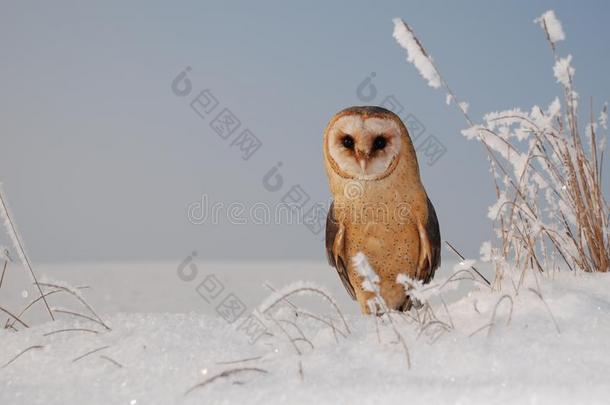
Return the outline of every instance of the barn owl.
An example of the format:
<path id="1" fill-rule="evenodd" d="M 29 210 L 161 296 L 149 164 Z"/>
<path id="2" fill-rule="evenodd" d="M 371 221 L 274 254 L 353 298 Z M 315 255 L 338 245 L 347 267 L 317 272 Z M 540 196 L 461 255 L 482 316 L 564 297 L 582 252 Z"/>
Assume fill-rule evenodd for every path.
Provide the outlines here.
<path id="1" fill-rule="evenodd" d="M 388 309 L 406 311 L 413 305 L 402 284 L 397 284 L 397 275 L 404 274 L 415 280 L 430 281 L 440 264 L 440 231 L 435 211 L 421 182 L 416 154 L 407 129 L 398 116 L 383 107 L 349 107 L 334 115 L 325 129 L 323 144 L 324 159 L 333 201 L 328 214 L 326 226 L 326 250 L 330 265 L 336 268 L 340 278 L 351 297 L 357 300 L 363 313 L 370 314 L 369 299 L 373 298 L 373 293 L 364 288 L 353 259 L 361 251 L 379 277 L 379 291 Z"/>

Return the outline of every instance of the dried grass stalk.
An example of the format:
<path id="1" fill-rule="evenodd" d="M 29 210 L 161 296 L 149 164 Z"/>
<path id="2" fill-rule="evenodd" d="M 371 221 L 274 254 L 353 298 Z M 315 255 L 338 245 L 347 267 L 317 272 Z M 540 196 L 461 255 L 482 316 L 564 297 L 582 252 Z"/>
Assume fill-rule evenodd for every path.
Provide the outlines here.
<path id="1" fill-rule="evenodd" d="M 557 53 L 556 43 L 566 38 L 554 12 L 549 11 L 536 20 L 543 29 L 555 60 L 554 73 L 563 90 L 563 104 L 556 98 L 546 110 L 536 106 L 529 112 L 517 109 L 487 114 L 483 124 L 476 125 L 468 114 L 466 104 L 459 102 L 420 40 L 406 23 L 396 18 L 394 35 L 400 45 L 406 49 L 409 55 L 408 61 L 414 64 L 424 78 L 437 77 L 434 88 L 443 87 L 470 127 L 462 132 L 467 138 L 479 140 L 487 151 L 497 202 L 490 209 L 489 216 L 494 222 L 496 241 L 486 246 L 488 259 L 494 264 L 496 272 L 495 287 L 499 289 L 507 271 L 515 270 L 521 274 L 515 287 L 518 291 L 524 279 L 525 271 L 533 270 L 537 272 L 556 270 L 562 267 L 590 272 L 608 272 L 610 268 L 610 210 L 602 188 L 603 149 L 599 134 L 600 127 L 607 130 L 607 105 L 603 107 L 599 120 L 594 121 L 592 114 L 594 104 L 590 103 L 590 116 L 584 130 L 587 142 L 583 142 L 583 129 L 578 123 L 578 96 L 573 86 L 574 70 L 571 66 L 571 56 L 562 59 Z"/>
<path id="2" fill-rule="evenodd" d="M 27 352 L 31 350 L 44 348 L 44 346 L 42 345 L 33 345 L 23 350 L 15 356 L 2 366 L 2 368 L 4 368 L 8 366 L 18 359 L 21 356 Z"/>
<path id="3" fill-rule="evenodd" d="M 244 367 L 242 368 L 237 368 L 226 370 L 207 379 L 195 385 L 187 390 L 184 395 L 186 396 L 195 390 L 206 386 L 219 379 L 227 378 L 233 375 L 239 374 L 247 372 L 254 372 L 258 373 L 267 374 L 268 371 L 260 368 L 254 367 Z"/>

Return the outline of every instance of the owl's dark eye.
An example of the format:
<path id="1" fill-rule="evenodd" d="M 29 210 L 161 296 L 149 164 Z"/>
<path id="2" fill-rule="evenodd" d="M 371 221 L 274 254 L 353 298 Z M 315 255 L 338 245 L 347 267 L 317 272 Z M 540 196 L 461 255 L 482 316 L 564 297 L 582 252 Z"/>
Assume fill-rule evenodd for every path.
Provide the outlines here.
<path id="1" fill-rule="evenodd" d="M 382 136 L 378 136 L 374 139 L 373 144 L 373 149 L 376 150 L 382 150 L 386 147 L 387 143 L 387 139 Z"/>
<path id="2" fill-rule="evenodd" d="M 345 135 L 342 140 L 342 143 L 345 148 L 349 149 L 353 149 L 354 147 L 354 141 L 353 137 L 349 135 Z"/>

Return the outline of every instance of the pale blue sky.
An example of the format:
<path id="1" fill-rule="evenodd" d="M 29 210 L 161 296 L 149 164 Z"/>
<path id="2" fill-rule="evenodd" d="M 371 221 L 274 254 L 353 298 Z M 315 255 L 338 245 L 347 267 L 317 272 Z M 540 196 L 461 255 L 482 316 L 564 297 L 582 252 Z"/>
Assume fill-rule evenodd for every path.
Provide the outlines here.
<path id="1" fill-rule="evenodd" d="M 478 118 L 487 111 L 549 103 L 560 92 L 552 75 L 552 62 L 547 43 L 533 19 L 549 8 L 555 10 L 568 35 L 559 52 L 573 54 L 577 89 L 586 101 L 590 95 L 598 106 L 610 97 L 609 3 L 605 1 L 442 2 L 418 1 L 329 3 L 325 2 L 137 2 L 53 2 L 3 1 L 0 16 L 0 89 L 0 178 L 29 251 L 34 261 L 180 259 L 194 249 L 206 259 L 324 259 L 323 242 L 303 225 L 232 225 L 227 223 L 196 225 L 187 222 L 186 207 L 206 194 L 211 202 L 276 203 L 292 184 L 300 184 L 313 201 L 326 201 L 329 195 L 321 157 L 321 133 L 333 112 L 360 102 L 355 94 L 358 84 L 373 71 L 378 101 L 392 93 L 426 126 L 426 134 L 434 134 L 448 151 L 433 167 L 421 162 L 423 180 L 439 216 L 443 238 L 452 241 L 469 256 L 477 256 L 479 244 L 491 236 L 486 210 L 494 198 L 484 153 L 478 144 L 464 140 L 458 131 L 465 126 L 461 117 L 444 103 L 444 94 L 427 87 L 392 39 L 392 17 L 402 17 L 417 31 L 455 91 L 471 104 L 471 116 Z M 248 161 L 242 161 L 238 150 L 218 137 L 209 126 L 210 118 L 202 120 L 189 107 L 190 97 L 180 98 L 171 93 L 171 80 L 188 65 L 194 92 L 207 88 L 263 142 L 263 147 Z M 285 189 L 272 194 L 263 187 L 261 178 L 280 160 Z"/>

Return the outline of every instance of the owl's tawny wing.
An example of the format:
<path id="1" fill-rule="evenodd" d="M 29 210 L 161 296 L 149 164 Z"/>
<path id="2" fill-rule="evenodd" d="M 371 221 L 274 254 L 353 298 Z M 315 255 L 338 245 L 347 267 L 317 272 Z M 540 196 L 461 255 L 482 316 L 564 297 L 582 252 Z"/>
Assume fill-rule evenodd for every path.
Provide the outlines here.
<path id="1" fill-rule="evenodd" d="M 428 216 L 425 226 L 426 236 L 428 240 L 431 252 L 430 263 L 428 263 L 428 267 L 424 279 L 424 283 L 427 283 L 434 277 L 435 271 L 441 264 L 441 240 L 440 229 L 436 213 L 434 207 L 429 198 L 427 198 Z"/>
<path id="2" fill-rule="evenodd" d="M 346 263 L 347 261 L 341 253 L 335 251 L 335 242 L 340 229 L 340 225 L 334 215 L 334 203 L 332 203 L 327 216 L 326 227 L 326 251 L 329 264 L 336 269 L 339 276 L 345 288 L 354 301 L 356 298 L 354 289 L 349 280 Z"/>

